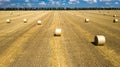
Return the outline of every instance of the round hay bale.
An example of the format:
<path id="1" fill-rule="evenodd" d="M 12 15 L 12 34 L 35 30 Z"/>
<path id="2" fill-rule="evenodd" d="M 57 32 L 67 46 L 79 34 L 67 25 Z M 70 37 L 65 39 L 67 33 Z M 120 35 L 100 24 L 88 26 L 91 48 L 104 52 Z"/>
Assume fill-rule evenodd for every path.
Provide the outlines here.
<path id="1" fill-rule="evenodd" d="M 9 23 L 12 21 L 9 19 L 7 19 L 6 22 Z"/>
<path id="2" fill-rule="evenodd" d="M 118 19 L 114 19 L 113 22 L 118 22 Z"/>
<path id="3" fill-rule="evenodd" d="M 27 23 L 27 19 L 23 19 L 24 23 Z"/>
<path id="4" fill-rule="evenodd" d="M 61 36 L 61 31 L 63 31 L 59 28 L 58 27 L 55 31 L 54 35 L 57 36 Z"/>
<path id="5" fill-rule="evenodd" d="M 89 22 L 90 21 L 87 17 L 85 20 L 85 22 Z"/>
<path id="6" fill-rule="evenodd" d="M 38 25 L 41 25 L 41 21 L 39 19 L 37 22 Z"/>
<path id="7" fill-rule="evenodd" d="M 94 39 L 95 46 L 96 45 L 101 45 L 101 46 L 105 44 L 106 41 L 105 36 L 101 35 L 96 35 Z"/>
<path id="8" fill-rule="evenodd" d="M 113 15 L 113 17 L 117 17 L 117 15 Z"/>

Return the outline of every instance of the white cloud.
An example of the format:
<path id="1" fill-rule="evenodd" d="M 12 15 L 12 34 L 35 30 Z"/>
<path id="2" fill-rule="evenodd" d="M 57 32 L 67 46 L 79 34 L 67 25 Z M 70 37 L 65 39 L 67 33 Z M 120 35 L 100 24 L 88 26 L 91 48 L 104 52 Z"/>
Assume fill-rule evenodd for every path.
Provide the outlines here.
<path id="1" fill-rule="evenodd" d="M 21 7 L 22 9 L 23 5 L 24 4 L 19 3 L 15 3 L 15 7 Z M 13 5 L 14 5 L 14 4 L 13 3 Z"/>
<path id="2" fill-rule="evenodd" d="M 97 3 L 97 0 L 93 0 L 94 3 Z"/>
<path id="3" fill-rule="evenodd" d="M 31 0 L 34 2 L 38 2 L 40 0 Z"/>
<path id="4" fill-rule="evenodd" d="M 58 1 L 57 0 L 56 5 L 60 5 L 60 2 Z"/>
<path id="5" fill-rule="evenodd" d="M 49 4 L 52 5 L 60 5 L 62 1 L 60 0 L 49 0 Z"/>
<path id="6" fill-rule="evenodd" d="M 25 2 L 29 2 L 29 0 L 25 0 Z"/>
<path id="7" fill-rule="evenodd" d="M 29 7 L 32 7 L 32 4 L 31 3 L 27 3 L 28 8 Z"/>
<path id="8" fill-rule="evenodd" d="M 43 1 L 38 4 L 41 6 L 45 6 L 47 4 Z"/>
<path id="9" fill-rule="evenodd" d="M 11 4 L 9 5 L 11 6 L 15 6 L 17 5 L 13 3 Z"/>
<path id="10" fill-rule="evenodd" d="M 112 0 L 100 0 L 100 2 L 110 2 Z"/>
<path id="11" fill-rule="evenodd" d="M 12 0 L 3 0 L 6 2 L 10 2 Z"/>
<path id="12" fill-rule="evenodd" d="M 89 3 L 97 3 L 97 0 L 82 0 Z"/>
<path id="13" fill-rule="evenodd" d="M 0 2 L 10 2 L 12 0 L 0 0 Z"/>
<path id="14" fill-rule="evenodd" d="M 110 6 L 112 3 L 111 1 L 113 0 L 100 0 L 100 2 L 104 2 L 105 4 Z"/>
<path id="15" fill-rule="evenodd" d="M 62 3 L 63 6 L 67 4 L 66 3 Z"/>
<path id="16" fill-rule="evenodd" d="M 104 4 L 109 5 L 112 3 L 107 2 Z"/>
<path id="17" fill-rule="evenodd" d="M 70 1 L 67 3 L 72 4 L 80 3 L 80 1 L 78 0 L 69 0 Z"/>
<path id="18" fill-rule="evenodd" d="M 12 0 L 0 0 L 0 5 L 3 5 L 5 1 L 6 2 L 10 2 Z"/>
<path id="19" fill-rule="evenodd" d="M 49 0 L 49 2 L 51 5 L 55 5 L 55 1 L 53 0 Z"/>
<path id="20" fill-rule="evenodd" d="M 61 1 L 64 2 L 66 2 L 66 0 Z"/>
<path id="21" fill-rule="evenodd" d="M 119 2 L 115 2 L 115 4 L 119 4 Z"/>

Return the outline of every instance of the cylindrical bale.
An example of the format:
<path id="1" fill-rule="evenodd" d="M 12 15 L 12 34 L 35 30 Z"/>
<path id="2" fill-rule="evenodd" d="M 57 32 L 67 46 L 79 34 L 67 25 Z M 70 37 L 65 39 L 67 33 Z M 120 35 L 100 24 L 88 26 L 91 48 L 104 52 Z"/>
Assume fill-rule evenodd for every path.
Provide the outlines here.
<path id="1" fill-rule="evenodd" d="M 113 17 L 116 17 L 118 15 L 113 15 Z"/>
<path id="2" fill-rule="evenodd" d="M 86 17 L 85 22 L 89 22 L 91 20 L 87 18 Z"/>
<path id="3" fill-rule="evenodd" d="M 38 25 L 41 25 L 41 21 L 39 19 L 37 22 Z"/>
<path id="4" fill-rule="evenodd" d="M 7 19 L 6 22 L 9 23 L 12 21 L 9 19 Z"/>
<path id="5" fill-rule="evenodd" d="M 96 35 L 94 39 L 95 46 L 96 45 L 101 45 L 101 46 L 105 44 L 106 41 L 105 36 L 101 35 Z"/>
<path id="6" fill-rule="evenodd" d="M 57 36 L 61 36 L 61 31 L 63 31 L 59 28 L 58 27 L 55 31 L 54 35 Z"/>
<path id="7" fill-rule="evenodd" d="M 27 19 L 23 19 L 24 23 L 27 23 Z"/>
<path id="8" fill-rule="evenodd" d="M 118 19 L 114 19 L 113 22 L 118 22 Z"/>

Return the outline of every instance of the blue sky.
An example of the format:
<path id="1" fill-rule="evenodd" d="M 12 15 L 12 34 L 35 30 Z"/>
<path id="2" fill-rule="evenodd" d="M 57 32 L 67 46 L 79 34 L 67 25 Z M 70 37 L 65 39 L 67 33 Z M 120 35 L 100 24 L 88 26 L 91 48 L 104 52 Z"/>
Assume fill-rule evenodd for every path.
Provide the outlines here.
<path id="1" fill-rule="evenodd" d="M 0 0 L 0 7 L 5 7 L 3 8 L 8 7 L 23 7 L 21 8 L 26 7 L 119 7 L 120 9 L 120 0 Z"/>

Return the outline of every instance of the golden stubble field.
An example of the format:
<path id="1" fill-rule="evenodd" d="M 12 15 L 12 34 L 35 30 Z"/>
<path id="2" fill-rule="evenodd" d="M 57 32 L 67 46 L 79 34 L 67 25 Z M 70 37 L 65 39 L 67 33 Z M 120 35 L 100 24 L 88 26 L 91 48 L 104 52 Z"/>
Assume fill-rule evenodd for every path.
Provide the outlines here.
<path id="1" fill-rule="evenodd" d="M 86 11 L 80 10 L 82 11 L 0 11 L 0 67 L 118 67 L 120 66 L 120 11 L 118 10 L 84 10 Z M 102 46 L 98 46 L 94 45 L 93 40 L 94 42 L 94 36 L 99 34 L 104 35 L 106 38 L 106 43 Z M 54 32 L 56 28 L 61 28 L 62 30 L 61 36 L 54 36 Z M 89 18 L 90 21 L 87 23 L 85 22 L 85 18 Z M 119 21 L 116 23 L 113 22 L 113 19 L 118 19 Z M 36 21 L 41 20 L 41 25 L 38 25 Z M 10 19 L 10 23 L 5 22 L 8 19 Z M 23 22 L 23 19 L 27 19 L 26 23 Z M 113 15 L 118 15 L 114 18 Z"/>

